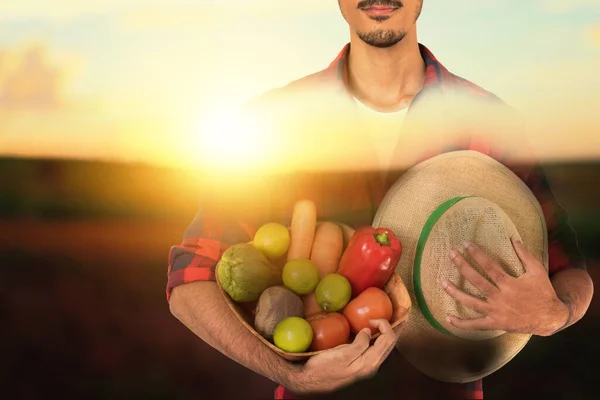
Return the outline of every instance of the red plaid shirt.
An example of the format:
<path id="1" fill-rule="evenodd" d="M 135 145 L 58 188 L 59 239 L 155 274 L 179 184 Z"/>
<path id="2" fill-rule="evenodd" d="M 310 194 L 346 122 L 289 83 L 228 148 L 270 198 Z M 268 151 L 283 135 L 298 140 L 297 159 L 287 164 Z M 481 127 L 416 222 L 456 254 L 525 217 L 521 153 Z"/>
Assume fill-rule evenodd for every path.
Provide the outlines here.
<path id="1" fill-rule="evenodd" d="M 287 183 L 267 184 L 252 190 L 270 193 L 268 206 L 264 208 L 264 199 L 247 208 L 247 219 L 240 212 L 234 216 L 228 213 L 234 206 L 216 206 L 204 205 L 187 230 L 182 244 L 172 247 L 169 256 L 167 300 L 172 288 L 185 283 L 201 280 L 215 280 L 215 267 L 223 252 L 232 244 L 249 241 L 259 225 L 270 220 L 289 224 L 292 205 L 298 199 L 308 197 L 315 200 L 319 207 L 319 218 L 340 221 L 354 227 L 370 225 L 375 212 L 387 189 L 401 175 L 401 171 L 389 171 L 385 185 L 381 185 L 378 173 L 350 173 L 346 175 L 306 174 L 289 179 Z M 584 267 L 583 259 L 577 248 L 575 234 L 568 225 L 565 212 L 556 202 L 541 167 L 537 163 L 529 162 L 525 164 L 511 160 L 510 145 L 496 145 L 487 139 L 484 130 L 476 134 L 469 133 L 450 142 L 443 142 L 430 146 L 417 161 L 445 152 L 462 149 L 476 150 L 495 158 L 509 167 L 527 184 L 541 204 L 546 220 L 549 238 L 549 266 L 550 274 L 572 267 Z M 320 118 L 295 103 L 295 96 L 317 100 L 320 94 L 338 90 L 349 95 L 347 61 L 350 48 L 348 44 L 333 62 L 325 70 L 292 83 L 286 87 L 270 92 L 257 102 L 262 109 L 277 108 L 277 113 L 272 112 L 273 118 L 281 121 L 288 132 L 293 132 L 293 121 L 313 120 L 316 127 Z M 426 66 L 424 85 L 411 104 L 404 124 L 410 126 L 410 121 L 433 97 L 450 90 L 459 92 L 477 101 L 508 109 L 497 97 L 475 85 L 449 72 L 426 47 L 420 45 L 420 51 Z M 448 385 L 457 399 L 483 399 L 482 380 L 473 383 Z M 277 400 L 294 396 L 279 385 L 275 393 Z M 454 110 L 450 106 L 431 119 L 443 119 Z M 282 113 L 296 115 L 288 120 L 281 117 Z M 262 210 L 258 213 L 258 203 L 263 204 Z M 465 126 L 460 128 L 467 131 L 473 127 Z M 396 152 L 394 157 L 403 157 L 401 153 Z M 253 202 L 245 196 L 242 201 Z M 347 127 L 354 122 L 345 121 Z M 349 105 L 352 97 L 346 96 Z M 400 149 L 405 142 L 400 140 Z"/>

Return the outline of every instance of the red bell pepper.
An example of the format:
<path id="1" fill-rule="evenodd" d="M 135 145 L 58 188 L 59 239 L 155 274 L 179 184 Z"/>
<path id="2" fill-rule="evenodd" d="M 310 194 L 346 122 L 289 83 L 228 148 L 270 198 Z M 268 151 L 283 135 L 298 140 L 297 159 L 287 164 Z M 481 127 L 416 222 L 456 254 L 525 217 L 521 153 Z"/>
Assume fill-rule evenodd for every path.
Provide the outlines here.
<path id="1" fill-rule="evenodd" d="M 393 232 L 385 228 L 364 227 L 357 230 L 350 240 L 346 249 L 341 258 L 337 272 L 347 278 L 352 288 L 352 297 L 356 296 L 369 287 L 375 287 L 382 288 L 386 283 L 394 271 L 400 259 L 402 252 L 402 245 Z"/>

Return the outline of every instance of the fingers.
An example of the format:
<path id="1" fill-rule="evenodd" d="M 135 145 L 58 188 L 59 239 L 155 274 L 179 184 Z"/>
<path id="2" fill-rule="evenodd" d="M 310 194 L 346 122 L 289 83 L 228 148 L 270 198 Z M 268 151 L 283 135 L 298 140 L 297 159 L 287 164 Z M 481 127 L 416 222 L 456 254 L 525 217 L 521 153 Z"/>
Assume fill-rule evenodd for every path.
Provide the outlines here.
<path id="1" fill-rule="evenodd" d="M 394 348 L 397 341 L 397 336 L 388 321 L 384 319 L 370 320 L 371 325 L 378 328 L 380 330 L 381 334 L 376 340 L 374 344 L 366 351 L 362 355 L 355 363 L 356 370 L 359 375 L 366 377 L 374 375 L 378 370 L 380 366 L 389 355 Z"/>
<path id="2" fill-rule="evenodd" d="M 469 330 L 487 330 L 496 329 L 494 326 L 493 321 L 488 317 L 479 318 L 475 319 L 462 319 L 452 316 L 448 316 L 447 319 L 450 324 L 460 329 Z"/>
<path id="3" fill-rule="evenodd" d="M 522 261 L 526 268 L 526 272 L 534 270 L 536 266 L 541 267 L 542 271 L 544 269 L 542 265 L 533 255 L 522 242 L 520 242 L 516 236 L 511 239 L 514 248 L 520 260 Z"/>
<path id="4" fill-rule="evenodd" d="M 474 286 L 479 290 L 488 298 L 492 296 L 499 290 L 493 285 L 482 275 L 470 265 L 462 255 L 457 252 L 453 251 L 450 255 L 454 264 L 462 275 Z"/>
<path id="5" fill-rule="evenodd" d="M 366 328 L 360 331 L 356 336 L 353 342 L 340 350 L 343 352 L 343 356 L 347 358 L 349 363 L 351 363 L 357 359 L 369 348 L 370 344 L 371 333 L 370 329 Z"/>
<path id="6" fill-rule="evenodd" d="M 465 306 L 481 314 L 486 315 L 489 309 L 488 303 L 480 299 L 465 293 L 459 289 L 453 284 L 447 281 L 444 281 L 443 285 L 446 292 L 455 300 Z"/>
<path id="7" fill-rule="evenodd" d="M 483 268 L 488 275 L 497 285 L 501 285 L 505 281 L 512 277 L 505 272 L 501 267 L 484 253 L 480 248 L 473 244 L 465 241 L 464 246 L 466 250 L 477 263 L 479 265 Z"/>
<path id="8" fill-rule="evenodd" d="M 369 321 L 370 325 L 376 328 L 383 334 L 389 333 L 393 332 L 391 326 L 387 320 L 383 319 L 374 319 Z"/>
<path id="9" fill-rule="evenodd" d="M 369 321 L 372 326 L 377 328 L 382 333 L 376 340 L 373 347 L 382 348 L 386 348 L 391 345 L 393 347 L 397 339 L 396 335 L 394 331 L 388 321 L 384 319 L 377 319 Z M 383 336 L 384 340 L 380 340 Z"/>
<path id="10" fill-rule="evenodd" d="M 357 334 L 351 346 L 361 353 L 362 353 L 367 350 L 370 344 L 371 333 L 370 329 L 366 328 L 364 328 Z"/>
<path id="11" fill-rule="evenodd" d="M 348 344 L 342 344 L 323 353 L 314 357 L 326 357 L 335 359 L 346 365 L 351 365 L 357 359 L 369 348 L 370 344 L 371 331 L 367 327 L 358 333 L 352 343 Z"/>
<path id="12" fill-rule="evenodd" d="M 381 348 L 382 354 L 381 360 L 379 362 L 380 365 L 395 347 L 398 337 L 396 333 L 393 329 L 388 321 L 384 319 L 379 319 L 370 321 L 371 325 L 378 328 L 382 334 L 376 340 L 373 346 L 375 349 Z M 379 340 L 383 337 L 385 337 L 385 340 Z"/>

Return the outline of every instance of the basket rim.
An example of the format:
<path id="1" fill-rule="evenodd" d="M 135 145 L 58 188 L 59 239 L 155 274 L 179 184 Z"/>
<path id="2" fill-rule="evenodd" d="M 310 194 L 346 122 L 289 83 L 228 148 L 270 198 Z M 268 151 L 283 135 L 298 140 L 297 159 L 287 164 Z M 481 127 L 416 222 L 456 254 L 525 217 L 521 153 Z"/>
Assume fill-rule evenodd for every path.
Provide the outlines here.
<path id="1" fill-rule="evenodd" d="M 250 324 L 246 320 L 236 308 L 241 306 L 233 300 L 223 288 L 218 278 L 218 268 L 215 268 L 216 283 L 220 292 L 231 310 L 238 319 L 253 335 L 257 337 L 273 351 L 280 355 L 293 358 L 308 358 L 336 348 L 315 351 L 296 353 L 287 352 L 277 347 L 263 336 Z M 398 273 L 394 271 L 386 283 L 385 288 L 393 278 L 395 280 L 402 286 L 400 290 L 404 292 L 402 297 L 406 300 L 408 307 L 400 306 L 406 309 L 401 318 L 390 324 L 393 330 L 394 329 L 406 320 L 412 308 L 412 302 L 405 285 Z M 371 340 L 374 340 L 382 334 L 378 332 L 371 336 Z M 392 303 L 395 309 L 393 301 Z"/>

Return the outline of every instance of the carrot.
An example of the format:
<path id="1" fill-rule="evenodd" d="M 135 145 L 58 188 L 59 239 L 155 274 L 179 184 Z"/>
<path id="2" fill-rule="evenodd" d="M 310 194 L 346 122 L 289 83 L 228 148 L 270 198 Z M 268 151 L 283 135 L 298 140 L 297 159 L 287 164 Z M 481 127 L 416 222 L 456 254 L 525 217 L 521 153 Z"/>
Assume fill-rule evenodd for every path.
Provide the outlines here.
<path id="1" fill-rule="evenodd" d="M 338 223 L 342 230 L 343 234 L 344 241 L 343 248 L 345 250 L 350 240 L 354 234 L 355 230 L 346 224 Z"/>
<path id="2" fill-rule="evenodd" d="M 291 226 L 291 237 L 287 260 L 302 259 L 309 259 L 313 242 L 317 219 L 316 204 L 309 200 L 300 200 L 295 204 L 292 217 Z"/>
<path id="3" fill-rule="evenodd" d="M 323 222 L 317 226 L 311 252 L 310 259 L 316 266 L 319 271 L 319 276 L 321 279 L 326 275 L 333 273 L 337 271 L 343 248 L 343 236 L 342 229 L 336 224 L 332 222 Z"/>

